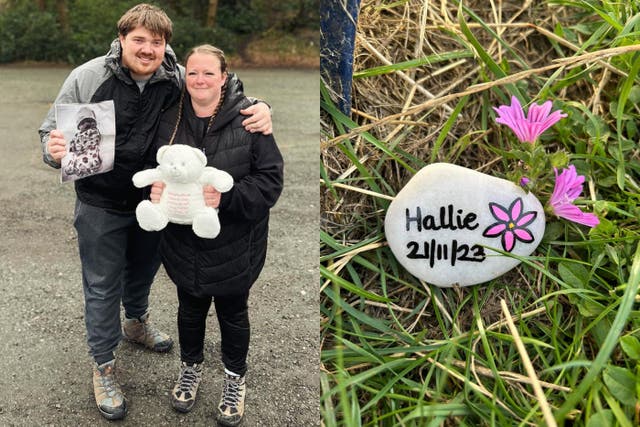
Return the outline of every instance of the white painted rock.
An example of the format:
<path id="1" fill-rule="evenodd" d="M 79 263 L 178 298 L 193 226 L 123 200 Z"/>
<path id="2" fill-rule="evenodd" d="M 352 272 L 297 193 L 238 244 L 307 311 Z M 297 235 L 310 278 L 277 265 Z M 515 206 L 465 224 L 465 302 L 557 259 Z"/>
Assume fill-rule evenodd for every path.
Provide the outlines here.
<path id="1" fill-rule="evenodd" d="M 445 163 L 437 163 L 425 167 L 418 172 L 397 195 L 389 207 L 385 220 L 385 232 L 388 243 L 397 260 L 412 274 L 428 283 L 442 287 L 468 286 L 485 282 L 500 276 L 521 262 L 509 254 L 526 256 L 531 254 L 539 244 L 545 229 L 545 219 L 542 205 L 536 197 L 509 181 L 484 174 L 467 168 Z"/>

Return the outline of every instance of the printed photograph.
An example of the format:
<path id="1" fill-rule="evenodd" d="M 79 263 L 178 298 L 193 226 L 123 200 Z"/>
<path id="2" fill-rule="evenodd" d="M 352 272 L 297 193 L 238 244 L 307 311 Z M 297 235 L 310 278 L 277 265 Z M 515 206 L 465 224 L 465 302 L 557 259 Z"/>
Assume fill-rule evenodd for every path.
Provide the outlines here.
<path id="1" fill-rule="evenodd" d="M 69 141 L 68 154 L 62 159 L 61 168 L 61 181 L 66 182 L 113 170 L 115 147 L 115 113 L 113 100 L 99 103 L 91 104 L 62 104 L 56 105 L 56 117 L 60 130 L 64 133 L 65 139 Z"/>

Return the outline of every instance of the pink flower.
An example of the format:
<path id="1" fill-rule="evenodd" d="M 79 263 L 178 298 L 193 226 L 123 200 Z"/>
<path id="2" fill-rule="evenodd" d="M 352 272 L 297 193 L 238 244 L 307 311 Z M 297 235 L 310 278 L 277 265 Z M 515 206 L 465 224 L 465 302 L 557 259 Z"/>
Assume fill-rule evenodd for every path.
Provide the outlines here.
<path id="1" fill-rule="evenodd" d="M 496 237 L 501 236 L 501 241 L 503 249 L 507 252 L 511 252 L 514 248 L 517 240 L 527 243 L 534 242 L 534 235 L 525 227 L 531 224 L 537 218 L 537 212 L 533 211 L 523 212 L 523 201 L 519 196 L 511 204 L 508 209 L 494 202 L 489 202 L 489 207 L 492 214 L 497 221 L 486 228 L 482 235 L 486 237 Z"/>
<path id="2" fill-rule="evenodd" d="M 530 182 L 530 179 L 528 177 L 524 176 L 522 176 L 520 180 L 520 184 L 522 187 L 526 187 Z"/>
<path id="3" fill-rule="evenodd" d="M 568 169 L 563 169 L 559 176 L 557 169 L 554 168 L 556 179 L 554 190 L 549 203 L 555 215 L 573 222 L 585 225 L 590 227 L 594 227 L 599 224 L 599 219 L 595 214 L 582 212 L 579 207 L 573 205 L 573 201 L 581 194 L 585 177 L 578 175 L 574 166 L 569 164 Z"/>
<path id="4" fill-rule="evenodd" d="M 533 104 L 529 107 L 528 115 L 526 118 L 520 103 L 516 97 L 512 95 L 512 102 L 511 106 L 503 105 L 493 109 L 499 114 L 495 122 L 508 126 L 513 131 L 521 142 L 525 142 L 534 143 L 541 134 L 560 120 L 560 119 L 568 116 L 560 110 L 551 112 L 552 105 L 551 101 L 547 101 L 541 105 Z"/>

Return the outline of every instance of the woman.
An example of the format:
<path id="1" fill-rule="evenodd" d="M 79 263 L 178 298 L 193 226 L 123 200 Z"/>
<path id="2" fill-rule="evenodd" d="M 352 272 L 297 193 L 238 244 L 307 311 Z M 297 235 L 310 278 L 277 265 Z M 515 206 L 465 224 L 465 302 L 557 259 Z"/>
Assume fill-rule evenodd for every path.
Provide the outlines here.
<path id="1" fill-rule="evenodd" d="M 161 254 L 166 271 L 176 285 L 179 300 L 178 325 L 181 354 L 181 371 L 171 395 L 172 406 L 178 411 L 187 412 L 193 407 L 202 375 L 203 351 L 207 315 L 213 299 L 220 328 L 222 360 L 225 368 L 224 385 L 217 416 L 221 424 L 233 426 L 239 423 L 244 413 L 245 381 L 250 332 L 247 302 L 250 288 L 257 278 L 264 264 L 267 244 L 269 210 L 276 202 L 282 190 L 283 176 L 283 161 L 273 136 L 246 132 L 241 124 L 243 117 L 238 111 L 251 103 L 242 93 L 242 85 L 235 76 L 228 74 L 224 53 L 211 45 L 202 45 L 191 50 L 185 59 L 186 85 L 180 103 L 163 114 L 156 139 L 156 150 L 162 145 L 174 143 L 187 144 L 204 150 L 209 165 L 230 173 L 234 179 L 234 188 L 224 193 L 214 191 L 209 194 L 209 205 L 218 209 L 222 232 L 214 239 L 203 239 L 196 236 L 189 225 L 169 224 L 163 231 Z"/>

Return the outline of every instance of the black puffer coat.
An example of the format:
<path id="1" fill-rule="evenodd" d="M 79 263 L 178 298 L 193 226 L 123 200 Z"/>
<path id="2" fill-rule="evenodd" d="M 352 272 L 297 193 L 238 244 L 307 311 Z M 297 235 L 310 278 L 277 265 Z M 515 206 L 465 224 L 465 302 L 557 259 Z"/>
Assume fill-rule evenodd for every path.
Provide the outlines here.
<path id="1" fill-rule="evenodd" d="M 234 187 L 228 192 L 222 194 L 219 210 L 221 233 L 214 239 L 201 239 L 194 234 L 190 225 L 169 224 L 162 232 L 161 255 L 166 271 L 175 284 L 194 296 L 218 296 L 238 294 L 247 291 L 256 280 L 264 264 L 267 246 L 269 210 L 276 202 L 282 190 L 283 182 L 283 160 L 273 136 L 248 133 L 241 124 L 245 117 L 238 112 L 252 103 L 243 95 L 242 85 L 233 74 L 229 74 L 225 99 L 208 132 L 203 137 L 208 121 L 195 116 L 188 93 L 185 94 L 182 117 L 174 142 L 202 148 L 208 159 L 208 165 L 229 172 L 234 177 Z M 154 149 L 169 143 L 177 119 L 178 109 L 177 105 L 162 114 Z"/>

